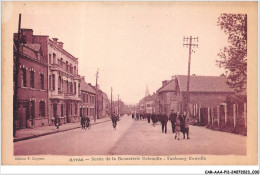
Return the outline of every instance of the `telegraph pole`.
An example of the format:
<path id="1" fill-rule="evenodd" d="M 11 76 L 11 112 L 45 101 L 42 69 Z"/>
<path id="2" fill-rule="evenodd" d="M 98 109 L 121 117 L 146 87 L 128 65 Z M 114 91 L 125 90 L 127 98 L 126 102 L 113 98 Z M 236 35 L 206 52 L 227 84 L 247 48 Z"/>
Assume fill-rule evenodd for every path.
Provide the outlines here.
<path id="1" fill-rule="evenodd" d="M 111 86 L 111 119 L 112 117 L 112 91 L 113 91 Z"/>
<path id="2" fill-rule="evenodd" d="M 194 53 L 196 52 L 190 49 L 193 47 L 197 47 L 198 49 L 198 44 L 193 44 L 192 42 L 194 39 L 194 42 L 198 42 L 198 37 L 194 38 L 196 37 L 189 36 L 191 37 L 184 37 L 183 40 L 184 44 L 183 42 L 183 48 L 184 46 L 189 47 L 189 54 L 188 67 L 188 71 L 187 86 L 186 97 L 185 102 L 185 106 L 186 114 L 189 118 L 189 111 L 190 95 L 189 91 L 190 77 L 190 72 L 191 56 L 192 52 Z"/>
<path id="3" fill-rule="evenodd" d="M 13 103 L 13 137 L 17 136 L 16 135 L 16 126 L 15 122 L 18 116 L 18 81 L 19 65 L 19 59 L 20 55 L 19 54 L 20 38 L 21 21 L 21 14 L 19 14 L 18 31 L 18 36 L 16 46 L 16 54 L 14 62 L 15 66 L 14 75 L 14 86 Z"/>
<path id="4" fill-rule="evenodd" d="M 94 118 L 94 122 L 96 123 L 96 121 L 98 114 L 98 107 L 97 98 L 97 94 L 98 90 L 97 89 L 98 75 L 99 73 L 97 69 L 96 78 L 96 89 L 95 87 L 96 91 L 96 97 L 95 101 L 96 109 L 96 114 Z"/>

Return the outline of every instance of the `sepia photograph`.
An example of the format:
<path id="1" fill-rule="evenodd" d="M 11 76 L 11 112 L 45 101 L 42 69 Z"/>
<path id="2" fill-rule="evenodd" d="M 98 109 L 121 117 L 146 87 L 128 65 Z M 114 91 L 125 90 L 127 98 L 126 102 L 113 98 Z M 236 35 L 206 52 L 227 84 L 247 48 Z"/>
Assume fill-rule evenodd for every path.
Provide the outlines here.
<path id="1" fill-rule="evenodd" d="M 252 165 L 258 163 L 258 130 L 257 85 L 258 81 L 257 56 L 258 2 L 81 2 L 25 2 L 2 2 L 2 157 L 2 163 L 9 165 L 63 165 L 68 164 L 75 165 L 189 165 Z"/>

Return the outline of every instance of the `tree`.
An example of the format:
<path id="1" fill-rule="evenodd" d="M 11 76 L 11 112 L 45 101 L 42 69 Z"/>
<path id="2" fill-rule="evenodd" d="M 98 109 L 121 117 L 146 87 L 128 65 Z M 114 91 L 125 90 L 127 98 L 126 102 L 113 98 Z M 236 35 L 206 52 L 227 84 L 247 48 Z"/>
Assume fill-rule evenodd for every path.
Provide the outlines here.
<path id="1" fill-rule="evenodd" d="M 228 43 L 231 45 L 224 47 L 223 51 L 222 48 L 218 55 L 221 59 L 216 61 L 217 65 L 224 68 L 228 74 L 227 79 L 227 84 L 237 92 L 241 92 L 246 89 L 247 81 L 247 14 L 225 14 L 225 13 L 220 15 L 218 19 L 217 25 L 220 26 L 224 33 L 228 35 Z"/>

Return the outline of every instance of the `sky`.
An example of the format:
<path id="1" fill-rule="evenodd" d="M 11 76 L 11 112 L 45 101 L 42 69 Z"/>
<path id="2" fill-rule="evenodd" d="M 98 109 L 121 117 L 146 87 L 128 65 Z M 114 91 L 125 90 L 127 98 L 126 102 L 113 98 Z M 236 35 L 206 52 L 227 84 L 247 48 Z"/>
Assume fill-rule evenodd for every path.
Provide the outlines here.
<path id="1" fill-rule="evenodd" d="M 202 75 L 214 75 L 218 76 L 225 72 L 216 65 L 216 60 L 220 59 L 217 55 L 222 48 L 228 45 L 227 41 L 227 37 L 217 24 L 218 17 L 221 13 L 230 11 L 228 6 L 216 5 L 208 2 L 202 3 L 166 3 L 144 2 L 140 3 L 136 2 L 127 3 L 117 2 L 113 3 L 105 2 L 96 3 L 90 2 L 38 2 L 14 3 L 4 4 L 3 7 L 10 10 L 3 15 L 2 23 L 13 19 L 12 28 L 13 32 L 17 32 L 18 24 L 18 14 L 22 13 L 22 20 L 21 24 L 22 28 L 29 28 L 33 29 L 35 35 L 47 35 L 51 38 L 57 38 L 64 43 L 64 49 L 79 59 L 79 74 L 83 76 L 88 83 L 95 84 L 95 74 L 98 69 L 99 73 L 98 83 L 101 89 L 110 96 L 111 86 L 113 89 L 114 100 L 116 100 L 118 93 L 122 101 L 128 104 L 132 104 L 136 103 L 145 96 L 146 87 L 148 86 L 150 94 L 160 88 L 163 80 L 170 80 L 172 75 L 187 75 L 189 50 L 183 46 L 183 37 L 191 36 L 199 38 L 198 43 L 199 47 L 192 49 L 196 52 L 191 55 L 191 74 Z"/>

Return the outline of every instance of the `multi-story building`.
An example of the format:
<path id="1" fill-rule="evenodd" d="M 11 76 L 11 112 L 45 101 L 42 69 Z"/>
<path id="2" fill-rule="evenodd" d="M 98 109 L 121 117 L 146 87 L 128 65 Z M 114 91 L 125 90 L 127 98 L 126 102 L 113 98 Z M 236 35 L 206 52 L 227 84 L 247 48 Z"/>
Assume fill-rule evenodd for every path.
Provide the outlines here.
<path id="1" fill-rule="evenodd" d="M 81 93 L 80 98 L 81 96 L 80 111 L 80 117 L 87 116 L 91 119 L 93 119 L 95 114 L 95 92 L 91 87 L 90 85 L 85 82 L 85 78 L 83 77 L 81 77 L 80 88 L 81 86 Z"/>
<path id="2" fill-rule="evenodd" d="M 49 75 L 49 99 L 50 101 L 49 106 L 50 112 L 49 110 L 49 115 L 52 120 L 58 115 L 61 119 L 62 123 L 73 122 L 79 121 L 79 114 L 80 92 L 80 77 L 78 74 L 78 59 L 73 56 L 65 50 L 63 48 L 63 43 L 58 41 L 57 37 L 52 39 L 48 39 Z"/>
<path id="3" fill-rule="evenodd" d="M 72 122 L 79 121 L 79 113 L 80 91 L 80 77 L 78 74 L 78 59 L 73 56 L 65 50 L 63 48 L 63 42 L 58 42 L 57 38 L 50 39 L 49 36 L 39 35 L 33 35 L 33 29 L 22 29 L 23 33 L 26 44 L 31 44 L 34 49 L 40 48 L 39 54 L 41 54 L 44 60 L 46 60 L 48 67 L 45 79 L 48 81 L 48 87 L 45 88 L 48 89 L 48 113 L 46 113 L 49 118 L 49 124 L 53 124 L 55 117 L 60 117 L 62 123 Z"/>
<path id="4" fill-rule="evenodd" d="M 19 55 L 18 85 L 17 88 L 18 110 L 18 114 L 16 120 L 16 129 L 30 128 L 48 125 L 48 111 L 47 113 L 48 99 L 47 87 L 48 63 L 46 57 L 44 57 L 43 52 L 43 47 L 39 44 L 34 43 L 30 40 L 26 39 L 26 34 L 32 33 L 32 29 L 22 29 L 21 32 L 22 36 L 23 44 L 19 43 L 19 53 L 17 56 L 17 49 L 15 44 L 14 47 L 14 64 L 18 60 L 15 58 Z M 14 33 L 14 42 L 17 44 L 18 35 Z"/>

